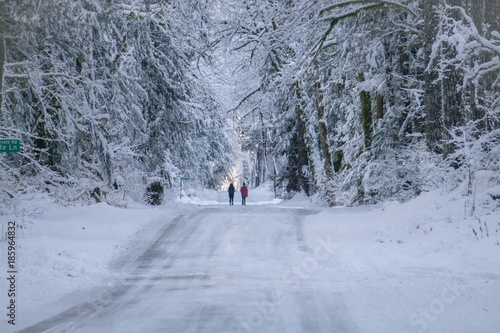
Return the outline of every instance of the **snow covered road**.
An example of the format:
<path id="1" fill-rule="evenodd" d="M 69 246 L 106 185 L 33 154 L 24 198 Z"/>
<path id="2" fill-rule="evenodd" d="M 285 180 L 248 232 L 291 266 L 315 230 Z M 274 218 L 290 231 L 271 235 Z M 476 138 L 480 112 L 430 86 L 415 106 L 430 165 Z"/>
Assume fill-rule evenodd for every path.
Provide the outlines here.
<path id="1" fill-rule="evenodd" d="M 65 208 L 43 202 L 28 203 L 37 211 L 40 204 L 48 207 L 43 215 L 34 215 L 32 224 L 25 222 L 26 229 L 18 229 L 20 271 L 18 275 L 19 309 L 16 327 L 8 326 L 6 321 L 0 322 L 0 332 L 66 332 L 76 333 L 99 332 L 129 332 L 134 333 L 169 332 L 342 332 L 379 333 L 496 333 L 500 324 L 500 261 L 498 241 L 498 211 L 485 211 L 479 220 L 462 216 L 463 198 L 427 193 L 405 204 L 390 202 L 377 206 L 324 208 L 312 205 L 306 197 L 271 205 L 272 195 L 258 197 L 255 189 L 248 206 L 228 206 L 226 202 L 227 194 L 213 192 L 186 199 L 189 205 L 177 203 L 155 208 L 143 207 L 115 208 L 104 204 Z"/>
<path id="2" fill-rule="evenodd" d="M 305 239 L 303 227 L 304 217 L 319 211 L 288 209 L 269 206 L 208 207 L 191 214 L 181 215 L 166 223 L 142 254 L 132 263 L 126 263 L 121 267 L 130 271 L 129 276 L 115 285 L 110 292 L 89 300 L 58 315 L 21 331 L 22 332 L 221 332 L 357 332 L 356 328 L 345 305 L 342 293 L 324 289 L 324 283 L 317 283 L 321 277 L 312 275 L 319 265 L 328 265 L 335 250 L 327 238 L 312 240 Z"/>

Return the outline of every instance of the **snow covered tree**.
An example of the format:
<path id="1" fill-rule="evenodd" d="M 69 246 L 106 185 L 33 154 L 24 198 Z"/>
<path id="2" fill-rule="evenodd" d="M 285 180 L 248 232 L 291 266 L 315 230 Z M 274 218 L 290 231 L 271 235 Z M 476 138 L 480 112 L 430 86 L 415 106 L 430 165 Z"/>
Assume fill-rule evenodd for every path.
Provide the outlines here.
<path id="1" fill-rule="evenodd" d="M 144 193 L 149 180 L 160 181 L 164 187 L 175 187 L 180 176 L 186 176 L 204 186 L 217 187 L 235 165 L 235 145 L 241 144 L 254 187 L 273 179 L 277 193 L 302 191 L 311 195 L 318 194 L 327 205 L 371 203 L 389 198 L 406 200 L 429 188 L 459 182 L 466 172 L 471 193 L 477 171 L 497 171 L 498 149 L 498 74 L 499 0 L 304 0 L 282 1 L 190 0 L 186 1 L 136 0 L 111 1 L 87 0 L 74 3 L 51 1 L 0 2 L 6 8 L 0 22 L 1 91 L 0 136 L 20 136 L 24 144 L 21 154 L 0 156 L 2 184 L 26 182 L 44 190 L 71 193 L 65 197 L 101 200 L 118 187 Z M 239 143 L 232 142 L 237 132 Z"/>
<path id="2" fill-rule="evenodd" d="M 435 49 L 444 47 L 451 48 L 454 52 L 454 56 L 441 59 L 438 63 L 442 68 L 459 70 L 461 80 L 453 86 L 454 91 L 463 102 L 455 106 L 462 105 L 461 113 L 457 116 L 459 121 L 445 123 L 447 136 L 446 144 L 453 148 L 447 157 L 451 164 L 456 168 L 459 175 L 465 175 L 469 195 L 474 194 L 477 172 L 484 172 L 495 175 L 499 171 L 500 123 L 500 103 L 498 96 L 500 89 L 500 83 L 498 74 L 500 70 L 500 54 L 499 13 L 495 16 L 490 16 L 491 21 L 485 22 L 485 17 L 480 15 L 474 19 L 472 15 L 481 11 L 473 6 L 472 11 L 460 6 L 445 5 L 440 11 L 442 27 L 435 44 Z M 445 81 L 449 75 L 457 74 L 452 71 L 444 72 Z M 474 209 L 472 202 L 468 213 L 473 213 Z"/>
<path id="3" fill-rule="evenodd" d="M 249 106 L 257 110 L 265 99 L 270 122 L 253 121 L 262 128 L 271 127 L 278 139 L 269 150 L 281 162 L 283 182 L 289 184 L 288 190 L 312 189 L 311 193 L 318 192 L 331 204 L 340 196 L 343 202 L 370 202 L 392 197 L 405 200 L 433 186 L 439 186 L 436 180 L 446 172 L 446 159 L 451 157 L 458 145 L 449 140 L 451 130 L 465 125 L 468 113 L 470 96 L 480 95 L 479 100 L 492 95 L 491 84 L 477 84 L 479 88 L 463 90 L 459 85 L 467 80 L 469 88 L 475 81 L 468 78 L 466 67 L 456 62 L 464 57 L 452 41 L 443 38 L 448 20 L 462 22 L 456 12 L 442 14 L 446 4 L 483 16 L 486 8 L 498 8 L 492 2 L 446 1 L 429 0 L 415 1 L 374 1 L 338 0 L 326 4 L 319 1 L 288 1 L 286 9 L 277 13 L 272 10 L 274 2 L 265 2 L 247 7 L 240 21 L 247 17 L 258 18 L 257 30 L 238 29 L 238 36 L 245 42 L 234 48 L 247 51 L 251 57 L 246 61 L 247 67 L 258 66 L 261 84 L 251 97 L 257 101 Z M 425 161 L 433 161 L 435 173 L 434 178 L 427 174 L 432 168 Z M 499 20 L 490 18 L 488 29 L 495 24 Z M 477 120 L 480 114 L 476 111 L 472 118 Z M 409 163 L 417 158 L 422 164 Z M 421 144 L 425 137 L 427 149 Z M 259 127 L 255 125 L 255 133 L 259 133 Z M 249 97 L 243 102 L 253 102 Z M 431 152 L 438 153 L 435 159 Z"/>
<path id="4" fill-rule="evenodd" d="M 174 186 L 179 176 L 191 173 L 193 179 L 203 185 L 214 185 L 224 176 L 233 147 L 228 141 L 227 125 L 217 102 L 213 97 L 211 83 L 201 72 L 200 57 L 207 49 L 203 39 L 204 27 L 197 23 L 203 21 L 204 2 L 124 1 L 119 3 L 100 0 L 87 0 L 79 2 L 44 1 L 8 2 L 6 12 L 7 30 L 2 117 L 0 133 L 7 136 L 16 135 L 23 139 L 22 154 L 2 158 L 14 173 L 45 191 L 63 193 L 67 200 L 103 200 L 117 185 L 117 179 L 139 199 L 146 187 L 148 177 L 160 177 L 166 187 Z M 191 23 L 198 28 L 193 31 Z"/>

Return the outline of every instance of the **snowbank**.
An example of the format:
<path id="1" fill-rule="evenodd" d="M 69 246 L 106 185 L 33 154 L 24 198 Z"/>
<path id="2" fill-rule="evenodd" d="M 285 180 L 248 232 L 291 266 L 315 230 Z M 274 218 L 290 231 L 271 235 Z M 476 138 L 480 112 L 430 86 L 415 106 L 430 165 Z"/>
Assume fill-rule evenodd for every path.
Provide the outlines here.
<path id="1" fill-rule="evenodd" d="M 182 207 L 178 205 L 153 208 L 139 205 L 126 209 L 112 207 L 104 203 L 80 207 L 61 207 L 45 196 L 33 200 L 20 202 L 15 216 L 0 216 L 1 228 L 4 236 L 9 221 L 16 221 L 16 256 L 15 260 L 16 278 L 16 296 L 18 307 L 17 319 L 25 323 L 33 318 L 34 314 L 52 313 L 58 310 L 57 301 L 70 294 L 86 292 L 116 274 L 110 270 L 110 265 L 120 256 L 133 256 L 137 250 L 133 241 L 136 235 L 147 225 L 152 223 L 160 217 L 167 218 L 176 214 Z M 0 290 L 3 295 L 8 289 L 6 277 L 7 255 L 0 256 L 1 277 Z M 1 242 L 2 254 L 6 253 L 7 242 L 4 237 Z M 4 332 L 6 323 L 4 319 L 0 323 L 0 331 Z"/>
<path id="2" fill-rule="evenodd" d="M 500 313 L 500 304 L 497 298 L 500 293 L 500 247 L 498 242 L 500 216 L 498 207 L 487 206 L 486 210 L 478 211 L 479 216 L 469 217 L 464 213 L 467 199 L 458 193 L 442 195 L 436 191 L 422 195 L 404 204 L 388 202 L 381 205 L 350 208 L 340 207 L 322 210 L 319 214 L 309 217 L 304 225 L 306 238 L 317 239 L 328 237 L 336 249 L 334 259 L 330 264 L 335 266 L 344 274 L 330 277 L 335 283 L 324 288 L 338 288 L 351 291 L 346 301 L 353 317 L 361 319 L 358 323 L 361 332 L 448 332 L 450 323 L 461 328 L 460 332 L 491 332 L 492 327 L 500 327 L 500 317 L 493 315 Z M 330 274 L 329 270 L 318 267 L 316 274 Z M 486 196 L 479 196 L 478 207 L 486 200 Z"/>

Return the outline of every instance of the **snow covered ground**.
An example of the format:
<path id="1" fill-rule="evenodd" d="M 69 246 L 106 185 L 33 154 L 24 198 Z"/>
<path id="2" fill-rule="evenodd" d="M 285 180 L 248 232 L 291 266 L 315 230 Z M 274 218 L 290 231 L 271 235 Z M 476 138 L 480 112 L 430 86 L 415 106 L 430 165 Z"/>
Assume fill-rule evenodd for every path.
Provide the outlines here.
<path id="1" fill-rule="evenodd" d="M 227 193 L 204 190 L 192 198 L 185 197 L 180 202 L 159 207 L 132 205 L 125 209 L 99 204 L 86 207 L 62 207 L 43 197 L 20 202 L 15 216 L 0 216 L 3 235 L 8 229 L 8 221 L 16 221 L 15 293 L 16 326 L 8 324 L 10 276 L 8 272 L 7 239 L 1 241 L 1 308 L 5 310 L 0 325 L 0 332 L 157 332 L 332 332 L 464 332 L 497 332 L 500 325 L 500 199 L 494 200 L 496 189 L 490 189 L 477 196 L 476 217 L 465 217 L 465 199 L 459 191 L 445 195 L 436 192 L 426 193 L 405 204 L 390 202 L 378 206 L 326 208 L 317 206 L 300 194 L 291 200 L 279 203 L 268 188 L 251 189 L 247 208 L 239 206 L 239 195 L 235 196 L 235 207 L 226 206 Z"/>

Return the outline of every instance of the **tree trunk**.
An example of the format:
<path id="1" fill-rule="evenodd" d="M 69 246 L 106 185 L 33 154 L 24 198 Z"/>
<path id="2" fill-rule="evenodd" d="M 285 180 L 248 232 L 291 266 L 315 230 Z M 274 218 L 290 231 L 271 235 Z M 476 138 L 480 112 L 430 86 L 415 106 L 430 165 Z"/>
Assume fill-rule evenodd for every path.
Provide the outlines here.
<path id="1" fill-rule="evenodd" d="M 443 131 L 443 155 L 445 157 L 453 151 L 454 147 L 445 141 L 452 139 L 450 138 L 449 131 L 456 127 L 464 124 L 464 111 L 463 92 L 460 88 L 463 77 L 461 70 L 453 65 L 448 65 L 445 70 L 446 75 L 443 76 L 442 83 L 443 120 L 445 131 Z M 447 45 L 443 49 L 442 54 L 445 59 L 452 59 L 456 58 L 457 53 L 454 47 Z M 463 0 L 449 0 L 449 5 L 464 7 Z M 460 21 L 461 17 L 457 13 L 453 13 L 455 19 Z"/>
<path id="2" fill-rule="evenodd" d="M 325 117 L 325 111 L 323 102 L 324 98 L 319 75 L 319 69 L 317 61 L 314 61 L 315 76 L 314 89 L 319 131 L 319 141 L 323 159 L 323 168 L 324 178 L 321 185 L 324 198 L 330 207 L 335 205 L 335 195 L 333 192 L 331 182 L 333 178 L 333 170 L 332 161 L 328 139 L 328 134 L 327 125 Z"/>
<path id="3" fill-rule="evenodd" d="M 467 12 L 473 19 L 475 24 L 479 31 L 479 32 L 483 32 L 485 18 L 486 0 L 466 0 L 466 2 L 465 7 Z M 498 4 L 498 0 L 493 0 L 496 1 Z M 494 10 L 491 11 L 494 12 Z"/>
<path id="4" fill-rule="evenodd" d="M 371 96 L 370 92 L 364 90 L 360 92 L 361 117 L 364 139 L 364 144 L 365 150 L 369 149 L 371 145 L 373 131 L 372 126 L 372 119 L 371 100 Z M 363 73 L 360 73 L 357 78 L 359 82 L 364 82 L 365 80 Z"/>
<path id="5" fill-rule="evenodd" d="M 261 111 L 260 115 L 261 125 L 261 139 L 263 154 L 263 160 L 261 172 L 261 183 L 264 183 L 268 174 L 268 164 L 267 143 L 267 136 L 263 113 Z"/>
<path id="6" fill-rule="evenodd" d="M 490 38 L 493 31 L 500 31 L 500 0 L 484 0 L 484 10 L 483 8 L 485 19 L 485 23 L 488 24 L 489 28 L 487 32 L 487 37 Z"/>
<path id="7" fill-rule="evenodd" d="M 381 94 L 377 93 L 376 94 L 376 105 L 375 116 L 377 120 L 382 119 L 384 115 L 384 98 Z"/>
<path id="8" fill-rule="evenodd" d="M 262 164 L 261 149 L 260 144 L 259 144 L 256 151 L 255 170 L 254 186 L 257 187 L 261 184 L 261 162 Z"/>
<path id="9" fill-rule="evenodd" d="M 276 157 L 274 155 L 273 157 L 273 172 L 274 170 L 273 179 L 273 183 L 274 197 L 276 198 L 278 197 L 277 188 L 278 190 L 277 182 L 278 174 L 278 170 L 276 161 Z"/>
<path id="10" fill-rule="evenodd" d="M 328 133 L 326 121 L 324 118 L 325 111 L 323 101 L 324 97 L 322 92 L 320 78 L 318 73 L 319 71 L 317 61 L 314 62 L 315 68 L 315 80 L 314 84 L 315 98 L 318 120 L 319 133 L 319 137 L 320 145 L 323 156 L 323 166 L 325 174 L 327 181 L 333 178 L 333 174 L 332 161 L 328 139 Z"/>
<path id="11" fill-rule="evenodd" d="M 463 92 L 460 88 L 463 77 L 461 70 L 452 64 L 445 67 L 445 74 L 442 78 L 442 101 L 443 121 L 444 129 L 442 137 L 443 137 L 443 154 L 445 158 L 452 153 L 455 148 L 449 141 L 451 137 L 449 133 L 455 127 L 463 125 L 464 121 L 463 102 Z M 454 59 L 457 55 L 455 48 L 450 45 L 445 45 L 442 50 L 442 57 L 445 59 Z M 463 0 L 448 0 L 450 5 L 464 7 Z M 462 15 L 454 11 L 451 14 L 455 20 L 460 20 Z"/>
<path id="12" fill-rule="evenodd" d="M 361 103 L 361 110 L 362 124 L 364 135 L 364 141 L 365 149 L 369 149 L 371 145 L 372 137 L 372 125 L 371 102 L 371 97 L 369 91 L 361 91 L 360 95 Z"/>
<path id="13" fill-rule="evenodd" d="M 473 3 L 484 16 L 484 24 L 488 26 L 488 30 L 484 32 L 486 38 L 491 39 L 492 37 L 492 32 L 500 32 L 500 0 L 483 0 L 478 3 Z M 484 86 L 490 88 L 491 88 L 498 77 L 498 73 L 493 72 L 488 75 L 485 78 Z M 484 2 L 484 8 L 480 8 L 480 3 Z M 500 92 L 499 86 L 497 85 L 496 91 Z"/>
<path id="14" fill-rule="evenodd" d="M 287 192 L 298 191 L 303 190 L 309 196 L 309 183 L 307 178 L 303 172 L 303 168 L 308 165 L 308 159 L 307 148 L 305 142 L 305 125 L 301 119 L 303 115 L 303 109 L 299 107 L 297 110 L 297 120 L 295 132 L 290 142 L 290 145 L 288 153 L 288 179 Z"/>
<path id="15" fill-rule="evenodd" d="M 304 120 L 304 109 L 299 106 L 298 111 L 297 137 L 298 151 L 298 170 L 299 184 L 299 188 L 304 191 L 306 195 L 310 195 L 310 188 L 309 179 L 307 175 L 305 174 L 303 169 L 309 165 L 309 157 L 306 140 L 306 128 Z"/>
<path id="16" fill-rule="evenodd" d="M 423 0 L 424 24 L 424 53 L 426 69 L 424 73 L 424 84 L 425 104 L 424 108 L 425 114 L 425 128 L 427 145 L 430 150 L 438 153 L 442 153 L 442 136 L 443 132 L 442 115 L 442 89 L 441 85 L 438 81 L 439 76 L 435 66 L 436 62 L 431 63 L 432 46 L 435 41 L 439 23 L 439 19 L 437 11 L 440 0 Z"/>
<path id="17" fill-rule="evenodd" d="M 303 119 L 304 109 L 300 104 L 301 98 L 301 93 L 297 83 L 294 86 L 297 99 L 296 111 L 295 128 L 293 129 L 294 133 L 290 143 L 288 154 L 288 174 L 289 172 L 287 190 L 288 192 L 295 191 L 299 191 L 303 190 L 308 196 L 310 192 L 309 178 L 304 174 L 303 169 L 309 165 L 309 156 L 305 137 L 306 131 L 306 127 Z"/>
<path id="18" fill-rule="evenodd" d="M 260 139 L 257 145 L 256 154 L 255 169 L 256 175 L 254 185 L 255 187 L 259 186 L 266 181 L 266 178 L 268 174 L 268 163 L 267 142 L 267 138 L 265 126 L 263 113 L 261 111 L 260 116 L 261 127 L 260 134 Z"/>
<path id="19" fill-rule="evenodd" d="M 342 168 L 342 164 L 344 156 L 344 152 L 341 150 L 337 150 L 334 154 L 333 161 L 334 171 L 339 173 Z"/>

